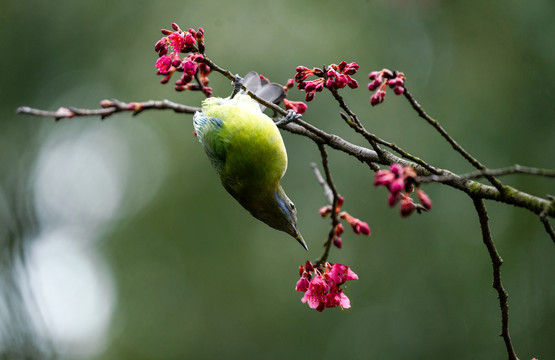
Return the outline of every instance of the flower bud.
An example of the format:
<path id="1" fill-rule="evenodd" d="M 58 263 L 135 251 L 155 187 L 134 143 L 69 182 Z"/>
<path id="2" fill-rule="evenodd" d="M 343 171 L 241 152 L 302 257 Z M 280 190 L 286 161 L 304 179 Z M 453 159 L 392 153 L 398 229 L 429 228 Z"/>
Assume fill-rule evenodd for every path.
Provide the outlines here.
<path id="1" fill-rule="evenodd" d="M 326 217 L 327 216 L 331 213 L 332 207 L 329 205 L 328 205 L 321 208 L 320 208 L 319 212 L 322 217 Z"/>
<path id="2" fill-rule="evenodd" d="M 411 215 L 414 211 L 415 210 L 415 206 L 413 201 L 408 194 L 404 194 L 401 201 L 400 212 L 402 217 L 407 217 Z"/>
<path id="3" fill-rule="evenodd" d="M 344 226 L 340 223 L 338 223 L 335 228 L 335 235 L 339 236 L 343 234 L 344 232 Z"/>
<path id="4" fill-rule="evenodd" d="M 394 88 L 394 92 L 396 95 L 400 95 L 403 94 L 404 90 L 404 87 L 402 86 L 397 86 L 395 87 Z"/>
<path id="5" fill-rule="evenodd" d="M 417 195 L 419 199 L 421 204 L 428 210 L 430 210 L 432 206 L 432 202 L 428 195 L 422 190 L 419 188 L 417 191 Z"/>

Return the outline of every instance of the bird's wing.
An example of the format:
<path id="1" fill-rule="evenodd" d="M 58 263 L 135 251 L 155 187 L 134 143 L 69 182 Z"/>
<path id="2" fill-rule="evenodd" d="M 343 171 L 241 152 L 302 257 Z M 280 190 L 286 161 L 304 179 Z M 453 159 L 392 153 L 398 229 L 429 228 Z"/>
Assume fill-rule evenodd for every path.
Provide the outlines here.
<path id="1" fill-rule="evenodd" d="M 202 113 L 196 112 L 193 118 L 193 121 L 196 134 L 199 141 L 203 146 L 213 165 L 219 173 L 225 167 L 226 157 L 226 141 L 222 135 L 221 137 L 221 130 L 223 126 L 223 122 L 218 118 L 206 116 Z"/>
<path id="2" fill-rule="evenodd" d="M 261 98 L 267 101 L 272 103 L 277 104 L 282 101 L 285 97 L 285 93 L 283 88 L 281 85 L 274 83 L 270 83 L 266 80 L 262 78 L 256 72 L 252 71 L 245 75 L 243 82 L 246 88 Z M 266 107 L 261 104 L 259 104 L 261 111 L 264 111 Z"/>

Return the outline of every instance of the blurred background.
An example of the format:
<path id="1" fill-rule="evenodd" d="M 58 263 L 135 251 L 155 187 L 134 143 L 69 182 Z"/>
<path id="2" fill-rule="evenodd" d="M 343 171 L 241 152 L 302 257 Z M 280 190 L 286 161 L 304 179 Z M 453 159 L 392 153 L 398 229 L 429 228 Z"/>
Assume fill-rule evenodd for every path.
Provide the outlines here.
<path id="1" fill-rule="evenodd" d="M 350 310 L 329 309 L 320 314 L 308 308 L 294 288 L 301 262 L 319 257 L 330 224 L 316 211 L 327 202 L 308 164 L 319 161 L 318 150 L 311 141 L 284 132 L 290 165 L 282 184 L 298 208 L 299 226 L 311 250 L 306 254 L 294 240 L 254 219 L 226 193 L 192 132 L 192 116 L 159 111 L 145 112 L 136 117 L 123 113 L 108 119 L 84 118 L 58 121 L 14 114 L 19 105 L 55 110 L 61 105 L 95 109 L 102 99 L 141 101 L 164 98 L 194 106 L 200 105 L 200 94 L 174 92 L 172 85 L 160 85 L 155 72 L 155 43 L 174 20 L 183 28 L 205 28 L 208 57 L 239 75 L 254 69 L 280 84 L 293 77 L 296 65 L 317 66 L 344 61 L 359 63 L 359 89 L 342 91 L 348 103 L 369 130 L 437 166 L 461 173 L 473 170 L 435 132 L 413 113 L 405 100 L 390 93 L 381 106 L 370 108 L 367 74 L 385 67 L 405 72 L 407 89 L 472 154 L 492 169 L 517 163 L 555 169 L 555 34 L 555 3 L 547 0 L 469 1 L 409 0 L 327 1 L 110 1 L 106 0 L 58 1 L 1 0 L 0 5 L 0 263 L 0 359 L 236 359 L 255 358 L 384 359 L 505 359 L 497 294 L 492 288 L 491 261 L 480 237 L 478 221 L 470 199 L 453 189 L 436 184 L 424 187 L 435 203 L 431 213 L 404 219 L 387 206 L 385 189 L 373 187 L 373 173 L 353 158 L 330 151 L 330 164 L 339 192 L 346 198 L 344 209 L 371 224 L 371 238 L 345 233 L 342 250 L 333 250 L 329 261 L 348 264 L 360 277 L 345 290 L 353 305 Z M 504 262 L 503 282 L 509 294 L 511 336 L 520 359 L 555 359 L 555 259 L 553 245 L 537 217 L 525 210 L 488 202 L 493 236 Z M 367 145 L 344 125 L 330 96 L 322 92 L 310 105 L 303 119 L 358 144 Z M 503 177 L 504 182 L 538 196 L 555 193 L 554 181 L 526 176 Z M 214 73 L 211 77 L 215 95 L 228 96 L 230 82 Z M 304 97 L 294 89 L 288 96 L 299 101 Z"/>

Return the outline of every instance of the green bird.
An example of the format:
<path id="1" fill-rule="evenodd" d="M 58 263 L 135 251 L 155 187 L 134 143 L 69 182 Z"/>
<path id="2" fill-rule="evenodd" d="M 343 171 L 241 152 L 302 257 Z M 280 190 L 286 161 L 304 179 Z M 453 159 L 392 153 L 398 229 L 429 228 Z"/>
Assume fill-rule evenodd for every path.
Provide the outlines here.
<path id="1" fill-rule="evenodd" d="M 263 113 L 264 107 L 243 92 L 239 92 L 236 96 L 228 98 L 211 97 L 202 102 L 202 112 L 196 112 L 193 118 L 194 127 L 197 137 L 217 172 L 224 187 L 251 215 L 275 229 L 286 232 L 293 237 L 307 250 L 307 246 L 297 227 L 297 219 L 295 206 L 287 196 L 280 183 L 287 167 L 287 154 L 280 132 L 272 119 Z M 247 88 L 262 98 L 270 102 L 280 101 L 285 95 L 282 87 L 260 79 L 257 73 L 251 72 L 245 76 L 244 83 Z"/>

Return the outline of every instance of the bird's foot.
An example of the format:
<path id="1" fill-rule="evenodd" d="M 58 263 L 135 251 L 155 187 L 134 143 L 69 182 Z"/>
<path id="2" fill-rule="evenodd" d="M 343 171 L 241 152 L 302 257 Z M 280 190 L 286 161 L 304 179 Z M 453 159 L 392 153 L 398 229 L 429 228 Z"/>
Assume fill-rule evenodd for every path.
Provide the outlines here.
<path id="1" fill-rule="evenodd" d="M 301 118 L 303 116 L 291 109 L 289 109 L 288 112 L 289 113 L 280 120 L 275 123 L 278 126 L 285 125 L 289 123 L 297 120 Z"/>
<path id="2" fill-rule="evenodd" d="M 243 78 L 237 74 L 234 76 L 233 85 L 233 91 L 230 97 L 230 98 L 234 98 L 235 95 L 242 89 L 243 85 Z"/>

